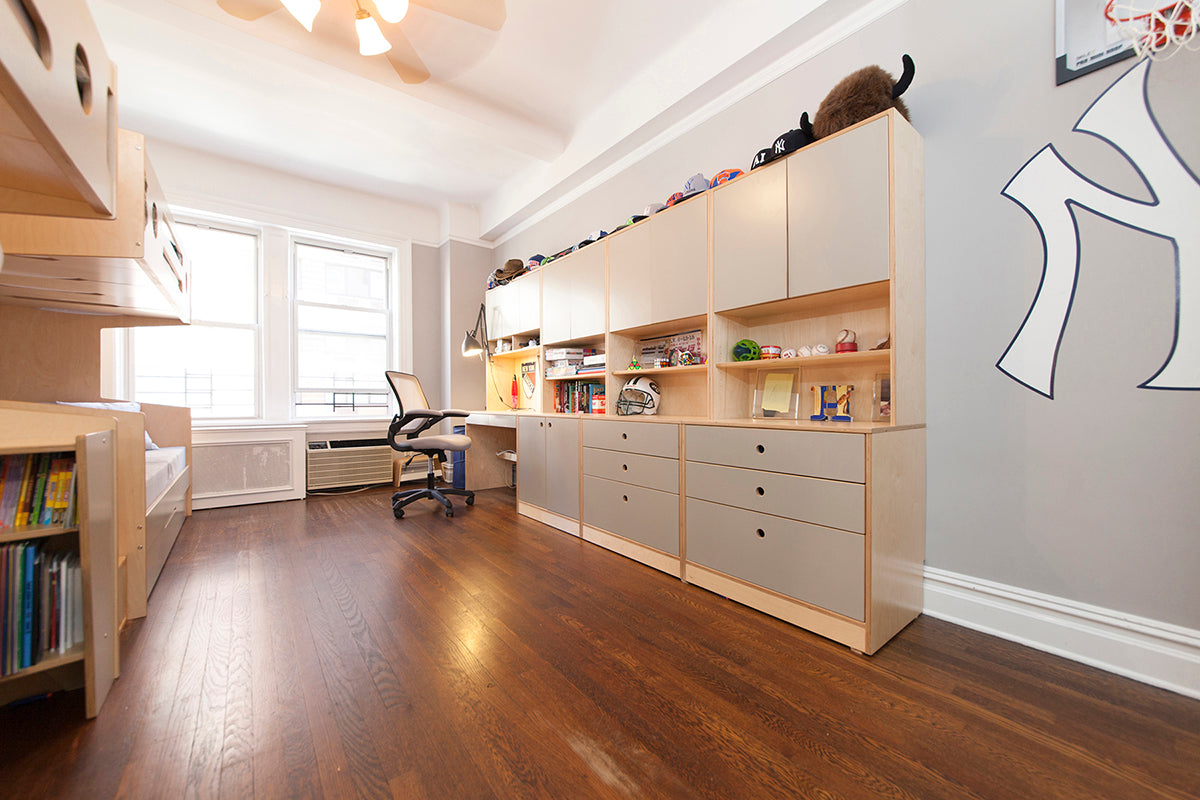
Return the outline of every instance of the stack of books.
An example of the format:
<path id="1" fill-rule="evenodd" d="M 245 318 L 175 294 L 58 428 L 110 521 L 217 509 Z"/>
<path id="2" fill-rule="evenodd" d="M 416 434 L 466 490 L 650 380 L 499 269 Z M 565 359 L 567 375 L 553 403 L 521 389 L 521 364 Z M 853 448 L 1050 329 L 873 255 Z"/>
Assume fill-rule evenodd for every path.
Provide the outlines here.
<path id="1" fill-rule="evenodd" d="M 586 375 L 601 374 L 605 372 L 606 366 L 606 357 L 604 353 L 595 353 L 591 355 L 585 355 L 576 370 L 576 375 Z"/>
<path id="2" fill-rule="evenodd" d="M 39 663 L 46 655 L 66 653 L 84 641 L 82 574 L 78 553 L 68 551 L 45 551 L 37 542 L 21 542 L 0 547 L 0 674 L 9 675 Z"/>
<path id="3" fill-rule="evenodd" d="M 577 374 L 579 369 L 584 363 L 585 359 L 596 354 L 596 349 L 590 348 L 547 347 L 544 352 L 544 356 L 546 363 L 546 378 L 569 377 Z"/>
<path id="4" fill-rule="evenodd" d="M 55 525 L 70 527 L 76 525 L 75 482 L 75 462 L 73 453 L 18 454 L 0 457 L 0 529 L 42 525 Z"/>

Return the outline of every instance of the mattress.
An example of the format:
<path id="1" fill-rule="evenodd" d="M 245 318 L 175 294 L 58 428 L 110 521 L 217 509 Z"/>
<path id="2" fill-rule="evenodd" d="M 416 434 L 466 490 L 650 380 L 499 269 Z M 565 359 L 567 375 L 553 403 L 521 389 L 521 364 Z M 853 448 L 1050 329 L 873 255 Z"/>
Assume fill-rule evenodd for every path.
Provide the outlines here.
<path id="1" fill-rule="evenodd" d="M 156 501 L 186 467 L 186 447 L 165 447 L 146 451 L 146 487 L 147 509 L 153 506 Z"/>

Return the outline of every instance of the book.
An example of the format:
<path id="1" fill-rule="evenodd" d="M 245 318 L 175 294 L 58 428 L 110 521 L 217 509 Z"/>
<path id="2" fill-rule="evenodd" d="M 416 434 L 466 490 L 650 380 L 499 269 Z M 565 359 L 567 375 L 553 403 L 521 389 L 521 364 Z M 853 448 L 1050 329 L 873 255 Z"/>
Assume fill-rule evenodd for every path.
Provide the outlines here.
<path id="1" fill-rule="evenodd" d="M 33 654 L 34 568 L 36 546 L 30 544 L 24 548 L 22 563 L 22 613 L 21 668 L 27 668 L 34 663 Z"/>
<path id="2" fill-rule="evenodd" d="M 16 506 L 14 510 L 14 526 L 16 527 L 28 525 L 29 518 L 28 507 L 28 502 L 31 496 L 34 478 L 32 473 L 35 465 L 35 459 L 33 455 L 28 455 L 24 459 L 25 463 L 22 472 L 22 477 L 17 496 Z"/>
<path id="3" fill-rule="evenodd" d="M 603 353 L 596 353 L 598 354 L 587 355 L 583 357 L 582 362 L 585 366 L 596 366 L 594 365 L 604 366 L 606 362 L 606 355 Z"/>
<path id="4" fill-rule="evenodd" d="M 37 476 L 34 489 L 34 500 L 30 510 L 30 524 L 40 524 L 41 515 L 44 507 L 44 497 L 50 462 L 50 455 L 46 453 L 41 453 L 38 459 Z"/>

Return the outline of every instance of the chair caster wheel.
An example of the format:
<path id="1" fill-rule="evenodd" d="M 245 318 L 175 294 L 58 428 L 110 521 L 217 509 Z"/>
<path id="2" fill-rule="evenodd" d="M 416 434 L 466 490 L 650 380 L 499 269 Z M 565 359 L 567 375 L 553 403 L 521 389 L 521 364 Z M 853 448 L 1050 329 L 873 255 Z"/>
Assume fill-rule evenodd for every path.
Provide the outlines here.
<path id="1" fill-rule="evenodd" d="M 466 498 L 466 505 L 471 506 L 474 504 L 474 496 L 470 496 Z"/>
<path id="2" fill-rule="evenodd" d="M 454 516 L 453 510 L 448 508 L 445 512 L 445 516 L 449 518 Z"/>
<path id="3" fill-rule="evenodd" d="M 404 512 L 402 508 L 397 508 L 393 510 L 394 516 L 396 519 L 400 519 L 404 517 Z"/>

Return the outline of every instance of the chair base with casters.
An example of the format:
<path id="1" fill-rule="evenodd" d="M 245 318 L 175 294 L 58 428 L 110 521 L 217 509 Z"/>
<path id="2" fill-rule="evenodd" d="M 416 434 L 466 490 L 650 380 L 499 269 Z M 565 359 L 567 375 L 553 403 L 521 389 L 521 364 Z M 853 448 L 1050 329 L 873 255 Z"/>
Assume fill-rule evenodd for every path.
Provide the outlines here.
<path id="1" fill-rule="evenodd" d="M 431 499 L 436 500 L 444 506 L 446 517 L 454 517 L 453 506 L 447 495 L 460 496 L 465 497 L 467 506 L 474 505 L 474 492 L 466 489 L 448 488 L 439 488 L 435 486 L 435 474 L 433 466 L 434 455 L 427 455 L 429 467 L 427 474 L 426 487 L 408 490 L 394 493 L 392 497 L 393 516 L 398 519 L 403 518 L 404 514 L 404 507 L 413 502 L 423 499 Z"/>

